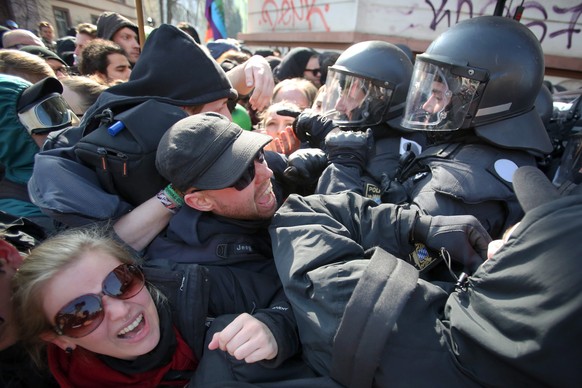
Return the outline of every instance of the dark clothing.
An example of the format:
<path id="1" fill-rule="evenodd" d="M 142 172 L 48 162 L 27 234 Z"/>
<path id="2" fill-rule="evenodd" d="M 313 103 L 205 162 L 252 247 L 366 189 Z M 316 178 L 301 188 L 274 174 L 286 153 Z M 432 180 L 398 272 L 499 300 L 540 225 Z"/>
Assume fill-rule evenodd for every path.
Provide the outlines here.
<path id="1" fill-rule="evenodd" d="M 524 151 L 504 149 L 484 144 L 443 143 L 427 148 L 416 158 L 406 176 L 403 184 L 410 202 L 418 207 L 424 212 L 431 215 L 473 215 L 478 219 L 493 238 L 498 238 L 510 226 L 516 223 L 524 215 L 514 194 L 511 179 L 514 171 L 519 167 L 527 165 L 536 166 L 535 157 Z"/>
<path id="2" fill-rule="evenodd" d="M 296 47 L 289 51 L 283 58 L 280 64 L 274 69 L 273 73 L 277 81 L 278 82 L 285 79 L 298 78 L 303 78 L 306 67 L 311 57 L 319 55 L 314 49 L 303 47 Z"/>
<path id="3" fill-rule="evenodd" d="M 45 370 L 40 370 L 35 366 L 22 345 L 19 343 L 0 351 L 0 386 L 4 388 L 34 388 L 38 387 L 49 388 L 58 387 L 57 383 L 51 375 Z"/>
<path id="4" fill-rule="evenodd" d="M 582 273 L 577 267 L 582 248 L 577 242 L 582 214 L 582 196 L 574 196 L 543 205 L 527 214 L 502 248 L 457 289 L 445 284 L 428 282 L 408 276 L 399 276 L 408 265 L 394 256 L 397 247 L 389 243 L 373 246 L 395 235 L 394 205 L 380 205 L 349 193 L 331 196 L 290 197 L 275 216 L 271 228 L 276 264 L 286 292 L 296 314 L 306 359 L 317 372 L 329 375 L 338 360 L 355 354 L 352 364 L 343 362 L 346 369 L 360 363 L 372 374 L 367 384 L 351 385 L 360 387 L 459 386 L 577 386 L 582 379 L 582 372 L 579 367 L 580 349 L 574 345 L 582 342 L 582 331 L 578 318 L 582 312 Z M 378 327 L 379 322 L 394 322 L 381 331 L 365 330 L 361 332 L 342 330 L 346 322 L 368 329 Z M 390 271 L 384 276 L 376 276 L 367 269 L 379 262 Z M 363 292 L 377 290 L 367 298 L 368 304 L 354 303 Z M 410 290 L 401 298 L 391 299 L 403 286 Z M 366 369 L 358 369 L 353 376 L 355 381 L 366 373 Z M 431 373 L 419 373 L 420 369 L 428 366 Z M 346 344 L 354 346 L 359 353 L 350 353 L 352 348 Z M 334 369 L 332 377 L 343 374 Z"/>
<path id="5" fill-rule="evenodd" d="M 363 171 L 353 166 L 348 166 L 338 163 L 331 163 L 323 172 L 320 178 L 315 192 L 319 194 L 332 194 L 347 190 L 355 192 L 379 203 L 382 191 L 382 181 L 392 180 L 398 172 L 402 155 L 410 150 L 418 155 L 424 146 L 425 140 L 423 135 L 418 133 L 404 133 L 391 128 L 384 124 L 372 127 L 374 142 L 373 148 L 368 151 L 365 167 Z"/>
<path id="6" fill-rule="evenodd" d="M 36 155 L 34 169 L 28 185 L 32 201 L 46 213 L 58 221 L 68 226 L 77 226 L 101 220 L 116 219 L 131 210 L 133 206 L 125 199 L 113 193 L 106 192 L 98 180 L 95 170 L 83 164 L 74 153 L 74 147 L 81 137 L 89 133 L 103 123 L 108 109 L 115 114 L 126 110 L 146 100 L 153 99 L 159 102 L 175 106 L 188 106 L 199 105 L 223 98 L 235 98 L 236 94 L 224 72 L 217 63 L 183 32 L 174 26 L 164 24 L 150 34 L 139 61 L 134 68 L 128 82 L 111 87 L 101 94 L 94 105 L 86 112 L 80 125 L 51 135 L 46 143 L 43 151 Z M 170 66 L 173 70 L 167 71 Z M 147 125 L 156 125 L 152 122 Z"/>
<path id="7" fill-rule="evenodd" d="M 278 356 L 266 364 L 278 365 L 299 351 L 294 317 L 283 291 L 274 265 L 269 235 L 267 229 L 269 221 L 246 221 L 229 219 L 206 212 L 200 212 L 189 207 L 183 207 L 171 220 L 166 231 L 159 235 L 149 246 L 147 256 L 154 259 L 165 259 L 180 263 L 197 264 L 204 265 L 208 272 L 210 288 L 207 316 L 215 317 L 221 314 L 247 312 L 269 327 L 278 344 Z"/>

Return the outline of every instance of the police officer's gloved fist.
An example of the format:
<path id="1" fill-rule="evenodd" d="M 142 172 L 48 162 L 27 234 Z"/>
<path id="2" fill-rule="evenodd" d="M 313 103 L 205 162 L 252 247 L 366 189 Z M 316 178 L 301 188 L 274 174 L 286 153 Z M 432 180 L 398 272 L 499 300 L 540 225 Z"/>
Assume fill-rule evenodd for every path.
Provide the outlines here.
<path id="1" fill-rule="evenodd" d="M 345 166 L 356 167 L 362 170 L 366 164 L 368 150 L 371 146 L 371 131 L 364 132 L 358 131 L 340 131 L 331 133 L 325 138 L 325 145 L 328 156 L 329 163 L 341 164 Z"/>
<path id="2" fill-rule="evenodd" d="M 288 166 L 284 171 L 285 178 L 296 184 L 310 184 L 316 182 L 327 165 L 327 156 L 323 150 L 316 148 L 308 148 L 304 149 L 300 149 L 292 153 L 288 158 Z"/>
<path id="3" fill-rule="evenodd" d="M 453 260 L 461 263 L 464 267 L 464 271 L 470 274 L 474 272 L 480 264 L 487 259 L 487 251 L 488 245 L 492 240 L 487 232 L 478 220 L 474 217 L 469 215 L 449 216 L 437 216 L 419 215 L 414 222 L 411 235 L 413 242 L 418 242 L 423 243 L 430 249 L 439 253 L 443 247 L 448 252 Z"/>
<path id="4" fill-rule="evenodd" d="M 286 116 L 295 117 L 292 127 L 298 139 L 303 142 L 307 142 L 311 147 L 318 148 L 322 148 L 327 134 L 336 127 L 333 122 L 333 121 L 325 117 L 313 113 L 313 111 L 307 109 L 297 115 L 294 115 L 294 111 L 282 110 L 277 111 L 277 114 Z"/>

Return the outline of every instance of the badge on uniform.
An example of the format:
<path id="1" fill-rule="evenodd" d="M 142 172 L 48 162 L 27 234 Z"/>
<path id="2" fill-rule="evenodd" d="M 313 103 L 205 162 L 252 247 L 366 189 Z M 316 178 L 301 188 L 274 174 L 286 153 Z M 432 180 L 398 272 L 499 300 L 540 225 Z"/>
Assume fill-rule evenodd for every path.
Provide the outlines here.
<path id="1" fill-rule="evenodd" d="M 424 244 L 420 243 L 416 243 L 413 252 L 409 255 L 410 261 L 419 271 L 427 270 L 432 264 L 437 262 L 439 258 L 438 256 L 428 250 Z"/>

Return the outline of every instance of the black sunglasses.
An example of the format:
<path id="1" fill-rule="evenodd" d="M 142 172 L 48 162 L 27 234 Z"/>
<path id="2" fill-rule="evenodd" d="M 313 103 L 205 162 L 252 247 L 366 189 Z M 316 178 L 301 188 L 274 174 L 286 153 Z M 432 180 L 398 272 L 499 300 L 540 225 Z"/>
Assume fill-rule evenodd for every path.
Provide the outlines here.
<path id="1" fill-rule="evenodd" d="M 102 302 L 103 294 L 118 299 L 125 300 L 136 296 L 143 288 L 145 284 L 145 279 L 143 273 L 139 267 L 129 264 L 122 264 L 116 268 L 106 276 L 102 283 L 102 290 L 100 294 L 86 294 L 74 299 L 62 308 L 59 311 L 55 316 L 55 324 L 54 329 L 58 335 L 65 335 L 72 338 L 79 338 L 88 335 L 98 328 L 104 318 L 104 312 Z"/>
<path id="2" fill-rule="evenodd" d="M 249 164 L 246 169 L 238 179 L 229 187 L 233 187 L 238 191 L 244 190 L 254 180 L 256 172 L 255 167 L 255 162 L 260 164 L 264 163 L 265 159 L 264 149 L 261 148 L 258 152 L 254 159 Z M 189 193 L 193 193 L 207 190 L 209 189 L 197 189 L 189 192 Z"/>
<path id="3" fill-rule="evenodd" d="M 321 74 L 321 69 L 319 68 L 315 68 L 317 69 L 306 69 L 303 71 L 312 72 L 313 76 L 317 76 Z"/>

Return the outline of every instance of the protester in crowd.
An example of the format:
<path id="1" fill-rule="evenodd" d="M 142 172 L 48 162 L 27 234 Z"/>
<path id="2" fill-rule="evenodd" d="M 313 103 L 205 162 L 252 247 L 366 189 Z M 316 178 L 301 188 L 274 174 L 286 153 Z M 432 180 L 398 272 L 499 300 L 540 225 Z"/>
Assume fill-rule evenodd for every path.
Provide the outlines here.
<path id="1" fill-rule="evenodd" d="M 36 55 L 45 60 L 48 64 L 53 70 L 57 78 L 61 79 L 69 76 L 69 68 L 66 62 L 54 52 L 44 47 L 30 45 L 21 47 L 20 50 L 26 52 Z"/>
<path id="2" fill-rule="evenodd" d="M 292 126 L 295 118 L 288 116 L 279 114 L 278 111 L 283 110 L 297 112 L 301 111 L 301 108 L 292 102 L 282 101 L 271 105 L 264 111 L 260 114 L 261 120 L 257 132 L 266 134 L 273 138 L 273 141 L 268 144 L 265 149 L 287 155 L 291 154 L 301 147 L 301 141 L 295 135 Z"/>
<path id="3" fill-rule="evenodd" d="M 63 85 L 63 96 L 70 108 L 75 114 L 77 117 L 82 118 L 88 108 L 94 104 L 103 91 L 108 87 L 88 77 L 82 76 L 72 76 L 60 80 Z"/>
<path id="4" fill-rule="evenodd" d="M 7 50 L 0 50 L 0 73 L 7 74 L 23 78 L 32 83 L 35 83 L 48 77 L 56 78 L 56 75 L 53 70 L 46 61 L 39 57 L 39 56 L 18 50 L 9 49 Z"/>
<path id="5" fill-rule="evenodd" d="M 303 78 L 293 78 L 289 79 L 286 79 L 278 83 L 275 86 L 273 93 L 272 102 L 275 103 L 283 101 L 287 101 L 295 104 L 302 110 L 311 107 L 315 99 L 318 89 L 309 81 Z"/>
<path id="6" fill-rule="evenodd" d="M 259 334 L 263 328 L 249 323 L 261 319 L 272 325 L 268 317 L 277 315 L 277 310 L 260 308 L 273 296 L 245 286 L 248 276 L 241 271 L 230 271 L 224 268 L 183 267 L 187 277 L 172 289 L 162 281 L 158 284 L 169 294 L 163 294 L 155 285 L 160 272 L 155 269 L 145 269 L 146 274 L 153 274 L 151 279 L 146 278 L 134 256 L 122 245 L 103 231 L 88 229 L 71 229 L 50 238 L 31 251 L 14 277 L 14 309 L 20 337 L 35 361 L 42 365 L 42 353 L 47 352 L 50 371 L 61 386 L 180 386 L 185 386 L 191 378 L 203 353 L 202 345 L 207 322 L 211 327 L 212 318 L 220 319 L 222 312 L 239 314 L 234 325 L 243 325 L 243 330 L 236 335 L 229 347 L 238 343 L 232 351 L 237 357 L 246 361 L 244 366 L 263 361 L 272 366 L 282 350 Z M 289 331 L 281 331 L 288 337 L 292 336 Z M 272 288 L 269 284 L 263 284 L 264 289 Z"/>
<path id="7" fill-rule="evenodd" d="M 2 40 L 3 48 L 8 49 L 19 49 L 24 46 L 33 45 L 44 47 L 44 44 L 40 38 L 30 31 L 22 29 L 16 29 L 6 32 L 2 36 Z"/>
<path id="8" fill-rule="evenodd" d="M 323 51 L 320 55 L 319 59 L 320 63 L 320 81 L 321 85 L 325 85 L 326 83 L 328 71 L 329 67 L 334 65 L 341 53 L 334 51 Z"/>
<path id="9" fill-rule="evenodd" d="M 46 21 L 41 21 L 38 25 L 38 29 L 39 35 L 45 47 L 50 50 L 56 53 L 56 41 L 55 32 L 54 28 L 50 22 Z"/>
<path id="10" fill-rule="evenodd" d="M 193 263 L 247 271 L 256 275 L 256 279 L 251 288 L 264 289 L 266 284 L 265 276 L 271 278 L 268 286 L 279 285 L 273 264 L 270 244 L 266 227 L 278 206 L 278 202 L 272 187 L 271 179 L 273 175 L 266 162 L 263 148 L 272 140 L 268 136 L 243 130 L 223 115 L 209 112 L 186 117 L 175 124 L 163 135 L 157 151 L 156 164 L 159 172 L 171 182 L 173 188 L 183 199 L 184 204 L 172 218 L 166 230 L 152 242 L 147 251 L 147 257 L 167 259 L 182 263 Z M 296 354 L 293 315 L 288 307 L 283 294 L 276 288 L 273 301 L 265 312 L 268 319 L 259 318 L 262 329 L 258 332 L 279 350 L 275 366 L 280 366 L 283 362 Z M 235 336 L 228 327 L 213 336 L 208 349 L 226 351 L 232 356 L 236 356 L 238 344 L 257 329 L 252 320 L 244 324 L 240 323 Z M 215 381 L 214 364 L 222 357 L 221 352 L 209 356 L 209 364 L 200 377 L 200 384 Z M 263 382 L 282 378 L 277 370 L 261 372 Z M 297 360 L 291 360 L 292 369 L 296 367 Z M 220 379 L 229 380 L 229 376 L 221 375 Z M 232 379 L 238 380 L 234 369 Z M 287 363 L 282 368 L 287 374 Z"/>
<path id="11" fill-rule="evenodd" d="M 578 365 L 579 349 L 573 346 L 582 336 L 577 318 L 581 312 L 580 285 L 582 281 L 577 267 L 582 248 L 577 243 L 582 213 L 582 189 L 562 198 L 536 166 L 525 166 L 516 170 L 512 180 L 515 191 L 526 216 L 504 238 L 489 245 L 489 259 L 470 276 L 463 276 L 456 284 L 432 283 L 418 279 L 418 271 L 404 262 L 397 245 L 399 230 L 387 221 L 398 214 L 389 211 L 393 205 L 376 203 L 351 194 L 332 196 L 290 197 L 275 216 L 271 228 L 275 260 L 287 295 L 296 315 L 305 358 L 320 375 L 329 376 L 342 386 L 366 387 L 379 386 L 566 386 L 582 378 Z M 432 373 L 418 373 L 418 365 L 432 365 Z M 451 219 L 436 215 L 430 225 L 435 226 L 435 219 Z M 483 238 L 478 246 L 481 252 L 487 239 Z"/>
<path id="12" fill-rule="evenodd" d="M 141 50 L 138 35 L 138 28 L 136 24 L 118 13 L 114 12 L 103 12 L 99 17 L 97 21 L 97 38 L 100 38 L 113 41 L 123 48 L 132 66 L 134 66 L 140 56 Z"/>
<path id="13" fill-rule="evenodd" d="M 152 99 L 169 105 L 181 107 L 188 115 L 212 110 L 230 116 L 226 102 L 237 97 L 236 89 L 243 95 L 251 93 L 250 104 L 261 109 L 267 104 L 271 97 L 274 84 L 268 64 L 264 59 L 257 56 L 225 74 L 216 62 L 189 36 L 174 26 L 164 24 L 152 32 L 145 45 L 143 55 L 146 60 L 137 63 L 128 82 L 111 87 L 102 94 L 90 110 L 84 115 L 82 125 L 78 128 L 73 128 L 53 139 L 50 148 L 38 155 L 30 185 L 32 200 L 46 212 L 65 225 L 82 225 L 100 220 L 117 219 L 116 231 L 125 242 L 137 249 L 143 249 L 167 223 L 172 213 L 165 208 L 155 196 L 162 187 L 142 187 L 141 192 L 151 192 L 151 199 L 136 208 L 119 195 L 107 193 L 97 181 L 95 170 L 81 164 L 71 148 L 58 149 L 59 144 L 75 144 L 95 114 L 100 114 L 107 108 L 126 105 Z M 78 193 L 80 189 L 84 193 L 76 196 L 74 201 L 60 197 L 58 193 L 62 193 L 73 183 Z M 140 222 L 126 222 L 124 214 L 133 216 L 144 215 Z M 46 175 L 47 171 L 51 171 L 49 180 Z M 174 71 L 166 71 L 170 66 Z"/>
<path id="14" fill-rule="evenodd" d="M 201 44 L 201 41 L 198 33 L 195 27 L 191 24 L 187 22 L 179 22 L 177 25 L 178 28 L 185 32 L 193 38 L 196 42 L 196 43 Z"/>
<path id="15" fill-rule="evenodd" d="M 109 86 L 113 85 L 121 81 L 122 82 L 128 81 L 131 73 L 131 66 L 128 58 L 123 48 L 117 44 L 111 41 L 102 39 L 94 39 L 87 43 L 81 53 L 78 69 L 81 75 L 89 76 L 104 85 Z"/>
<path id="16" fill-rule="evenodd" d="M 89 23 L 79 23 L 76 29 L 77 31 L 75 39 L 75 47 L 74 54 L 76 58 L 76 64 L 78 67 L 78 61 L 81 56 L 81 53 L 87 43 L 96 38 L 97 38 L 97 26 L 93 24 Z"/>
<path id="17" fill-rule="evenodd" d="M 0 162 L 5 168 L 3 179 L 0 187 L 2 194 L 0 201 L 0 210 L 21 217 L 25 217 L 38 224 L 48 231 L 55 230 L 52 220 L 30 201 L 27 188 L 27 184 L 32 174 L 35 156 L 42 147 L 49 132 L 58 130 L 70 126 L 74 117 L 61 95 L 63 88 L 59 81 L 55 78 L 47 78 L 34 84 L 28 82 L 21 78 L 8 75 L 0 74 L 1 110 L 0 114 L 2 139 L 0 150 Z"/>
<path id="18" fill-rule="evenodd" d="M 32 361 L 19 340 L 17 332 L 18 323 L 13 316 L 11 300 L 12 294 L 11 281 L 21 264 L 23 259 L 34 246 L 46 237 L 44 230 L 32 222 L 24 218 L 16 217 L 0 211 L 0 386 L 5 387 L 45 387 L 49 388 L 58 386 L 49 373 L 40 370 Z"/>
<path id="19" fill-rule="evenodd" d="M 289 51 L 283 58 L 280 64 L 275 68 L 273 72 L 276 79 L 279 82 L 285 79 L 301 77 L 310 81 L 317 87 L 321 86 L 320 76 L 321 72 L 317 51 L 310 48 L 302 47 L 296 47 Z"/>
<path id="20" fill-rule="evenodd" d="M 65 36 L 60 38 L 56 42 L 56 53 L 59 57 L 63 59 L 69 68 L 69 72 L 72 76 L 76 73 L 74 53 L 76 45 L 76 38 L 73 36 Z"/>

